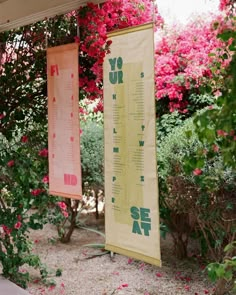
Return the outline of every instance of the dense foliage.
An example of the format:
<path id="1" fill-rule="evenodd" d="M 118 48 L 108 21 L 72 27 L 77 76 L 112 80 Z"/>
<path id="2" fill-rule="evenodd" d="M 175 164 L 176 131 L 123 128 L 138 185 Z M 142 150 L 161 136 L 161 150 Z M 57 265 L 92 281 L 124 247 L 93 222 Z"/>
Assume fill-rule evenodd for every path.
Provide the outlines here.
<path id="1" fill-rule="evenodd" d="M 80 90 L 80 98 L 87 98 L 91 100 L 95 99 L 99 99 L 99 110 L 103 110 L 103 104 L 102 100 L 103 96 L 102 86 L 103 72 L 103 63 L 105 55 L 109 52 L 109 46 L 112 42 L 108 38 L 108 33 L 113 30 L 120 29 L 149 22 L 153 20 L 153 14 L 155 14 L 156 27 L 160 27 L 163 21 L 152 1 L 148 0 L 132 0 L 128 1 L 124 0 L 114 0 L 110 1 L 107 1 L 103 4 L 98 6 L 91 3 L 86 6 L 79 9 L 78 16 L 78 22 L 80 30 L 80 36 L 76 38 L 76 41 L 80 42 Z"/>
<path id="2" fill-rule="evenodd" d="M 230 60 L 230 56 L 226 59 L 222 58 L 222 52 L 226 53 L 227 47 L 224 42 L 217 38 L 218 31 L 214 29 L 211 21 L 199 18 L 192 21 L 184 27 L 167 29 L 163 36 L 156 44 L 156 49 L 155 53 L 156 61 L 155 71 L 156 93 L 156 97 L 159 103 L 159 115 L 167 111 L 167 106 L 171 112 L 175 110 L 185 113 L 189 112 L 188 106 L 192 104 L 189 100 L 190 94 L 200 94 L 208 92 L 213 95 L 217 96 L 222 86 L 220 83 L 214 84 L 214 75 L 222 76 Z M 217 67 L 217 73 L 213 70 Z M 199 105 L 194 111 L 200 107 Z"/>

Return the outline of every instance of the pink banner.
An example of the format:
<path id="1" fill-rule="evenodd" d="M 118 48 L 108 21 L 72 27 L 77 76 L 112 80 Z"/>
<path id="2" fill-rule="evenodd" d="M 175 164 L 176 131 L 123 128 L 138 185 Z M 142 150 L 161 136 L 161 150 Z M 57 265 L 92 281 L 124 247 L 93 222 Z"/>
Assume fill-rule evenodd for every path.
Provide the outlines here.
<path id="1" fill-rule="evenodd" d="M 78 104 L 79 89 L 78 88 L 78 44 L 74 43 L 51 48 L 47 49 L 47 66 L 48 88 L 48 133 L 49 155 L 49 194 L 76 199 L 80 199 L 82 195 L 81 174 L 80 143 L 79 111 Z"/>

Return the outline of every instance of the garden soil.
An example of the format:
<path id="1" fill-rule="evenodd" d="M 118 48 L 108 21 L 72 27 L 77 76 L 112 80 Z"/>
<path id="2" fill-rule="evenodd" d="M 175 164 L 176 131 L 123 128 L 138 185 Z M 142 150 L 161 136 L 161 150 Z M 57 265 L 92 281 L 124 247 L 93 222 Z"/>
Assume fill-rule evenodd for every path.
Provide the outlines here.
<path id="1" fill-rule="evenodd" d="M 191 294 L 196 295 L 213 293 L 213 287 L 208 280 L 204 267 L 195 249 L 190 250 L 191 256 L 187 260 L 181 261 L 177 260 L 173 253 L 173 245 L 170 237 L 161 240 L 161 247 L 163 267 L 157 267 L 121 255 L 115 254 L 113 258 L 108 254 L 91 258 L 92 254 L 104 254 L 101 250 L 84 247 L 85 244 L 96 243 L 104 243 L 104 238 L 100 235 L 80 228 L 76 229 L 69 244 L 63 244 L 58 241 L 55 227 L 51 225 L 46 225 L 42 231 L 34 231 L 30 233 L 30 237 L 34 242 L 34 253 L 39 255 L 43 261 L 48 267 L 53 279 L 56 283 L 56 286 L 46 286 L 41 283 L 39 273 L 33 269 L 30 271 L 33 281 L 28 288 L 29 293 L 35 295 L 123 295 L 166 295 Z M 100 216 L 97 221 L 93 214 L 85 222 L 88 227 L 95 228 L 100 231 L 104 231 L 104 218 Z M 58 277 L 52 276 L 56 269 L 62 269 L 62 274 Z"/>

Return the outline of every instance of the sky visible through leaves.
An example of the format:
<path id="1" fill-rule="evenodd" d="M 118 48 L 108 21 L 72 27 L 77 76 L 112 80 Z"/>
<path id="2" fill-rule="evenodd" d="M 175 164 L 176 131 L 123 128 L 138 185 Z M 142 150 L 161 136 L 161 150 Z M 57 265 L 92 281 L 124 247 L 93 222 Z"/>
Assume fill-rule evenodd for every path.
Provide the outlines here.
<path id="1" fill-rule="evenodd" d="M 186 23 L 191 16 L 200 14 L 205 13 L 213 13 L 217 11 L 218 9 L 219 4 L 219 0 L 156 0 L 157 5 L 160 12 L 163 17 L 168 24 L 177 23 L 182 23 L 182 24 Z"/>

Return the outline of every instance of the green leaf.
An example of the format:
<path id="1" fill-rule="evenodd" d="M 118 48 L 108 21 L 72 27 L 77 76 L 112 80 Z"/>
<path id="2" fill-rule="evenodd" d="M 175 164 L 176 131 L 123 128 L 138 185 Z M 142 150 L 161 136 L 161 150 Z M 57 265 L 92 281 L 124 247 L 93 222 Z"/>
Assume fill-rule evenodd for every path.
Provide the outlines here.
<path id="1" fill-rule="evenodd" d="M 233 277 L 233 275 L 232 270 L 227 270 L 224 275 L 223 277 L 228 281 L 231 281 Z"/>
<path id="2" fill-rule="evenodd" d="M 225 276 L 225 269 L 223 265 L 219 265 L 215 270 L 216 274 L 218 278 L 221 278 Z"/>
<path id="3" fill-rule="evenodd" d="M 59 277 L 62 275 L 62 270 L 61 269 L 57 269 L 56 272 L 56 276 Z"/>
<path id="4" fill-rule="evenodd" d="M 229 244 L 224 248 L 224 252 L 228 252 L 233 250 L 236 249 L 236 241 L 233 242 Z"/>

